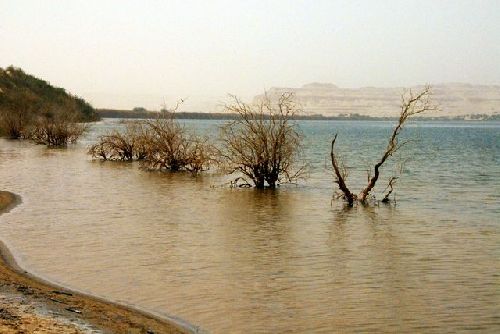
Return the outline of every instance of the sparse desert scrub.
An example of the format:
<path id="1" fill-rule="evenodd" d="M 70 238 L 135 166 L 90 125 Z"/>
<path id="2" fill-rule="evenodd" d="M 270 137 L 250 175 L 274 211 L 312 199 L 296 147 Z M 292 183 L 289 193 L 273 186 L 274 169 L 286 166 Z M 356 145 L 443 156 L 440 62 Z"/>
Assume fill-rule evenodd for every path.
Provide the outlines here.
<path id="1" fill-rule="evenodd" d="M 345 163 L 338 156 L 333 149 L 337 139 L 336 133 L 331 143 L 331 149 L 330 154 L 332 167 L 335 175 L 335 183 L 337 183 L 340 193 L 336 196 L 346 201 L 349 206 L 353 206 L 355 202 L 366 204 L 372 191 L 380 177 L 382 166 L 398 151 L 404 146 L 409 143 L 409 140 L 399 142 L 399 135 L 410 118 L 421 113 L 438 110 L 437 108 L 431 101 L 431 91 L 430 86 L 426 86 L 421 92 L 415 94 L 411 89 L 401 95 L 401 109 L 399 119 L 392 132 L 385 150 L 380 158 L 375 164 L 373 168 L 373 173 L 369 168 L 367 178 L 368 182 L 358 195 L 354 193 L 349 189 L 346 183 L 348 175 Z M 393 192 L 395 183 L 399 176 L 391 176 L 386 187 L 386 192 L 382 200 L 385 203 L 390 201 L 390 196 Z"/>
<path id="2" fill-rule="evenodd" d="M 292 119 L 299 109 L 291 93 L 285 93 L 280 96 L 274 104 L 267 95 L 254 105 L 246 104 L 236 97 L 232 95 L 232 103 L 226 106 L 226 111 L 239 114 L 238 118 L 227 123 L 221 127 L 220 139 L 222 144 L 219 153 L 219 161 L 228 174 L 242 174 L 247 184 L 251 181 L 256 188 L 270 187 L 274 188 L 282 182 L 294 182 L 302 175 L 306 166 L 298 163 L 302 146 L 302 135 L 298 126 Z M 242 179 L 239 175 L 236 179 Z"/>

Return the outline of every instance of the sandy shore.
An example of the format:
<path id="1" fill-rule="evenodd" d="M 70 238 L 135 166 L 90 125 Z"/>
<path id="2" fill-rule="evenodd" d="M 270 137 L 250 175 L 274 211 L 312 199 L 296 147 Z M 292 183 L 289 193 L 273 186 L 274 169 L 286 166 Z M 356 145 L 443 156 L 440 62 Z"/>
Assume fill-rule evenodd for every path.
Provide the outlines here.
<path id="1" fill-rule="evenodd" d="M 89 296 L 60 287 L 30 274 L 18 266 L 9 250 L 0 241 L 0 333 L 106 333 L 133 334 L 144 333 L 148 334 L 159 333 L 190 333 L 197 332 L 195 328 L 174 320 L 170 321 L 132 308 L 115 304 L 95 297 Z M 0 191 L 0 215 L 16 206 L 21 199 L 12 193 Z"/>

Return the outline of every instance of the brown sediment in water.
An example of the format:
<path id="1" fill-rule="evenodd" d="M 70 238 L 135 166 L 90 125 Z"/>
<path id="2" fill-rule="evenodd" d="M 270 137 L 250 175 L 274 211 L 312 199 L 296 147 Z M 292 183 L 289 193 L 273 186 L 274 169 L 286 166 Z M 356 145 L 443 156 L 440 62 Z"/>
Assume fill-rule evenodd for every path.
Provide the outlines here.
<path id="1" fill-rule="evenodd" d="M 145 312 L 73 291 L 56 285 L 34 276 L 19 267 L 9 250 L 0 241 L 0 333 L 7 333 L 135 333 L 189 333 L 196 332 L 196 328 L 192 328 L 179 322 L 164 319 Z M 16 206 L 21 198 L 9 192 L 0 191 L 0 215 Z"/>

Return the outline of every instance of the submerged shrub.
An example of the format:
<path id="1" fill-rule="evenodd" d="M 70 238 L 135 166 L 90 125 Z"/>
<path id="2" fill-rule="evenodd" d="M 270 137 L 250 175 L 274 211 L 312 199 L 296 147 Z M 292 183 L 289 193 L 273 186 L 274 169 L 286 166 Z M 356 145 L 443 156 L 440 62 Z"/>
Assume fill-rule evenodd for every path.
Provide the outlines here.
<path id="1" fill-rule="evenodd" d="M 174 171 L 185 170 L 195 173 L 208 169 L 212 156 L 212 148 L 207 142 L 207 138 L 200 138 L 193 134 L 189 134 L 184 126 L 180 125 L 171 115 L 170 117 L 146 121 L 150 131 L 147 141 L 147 149 L 143 164 L 146 167 L 150 169 L 161 169 Z"/>
<path id="2" fill-rule="evenodd" d="M 302 135 L 296 123 L 291 120 L 298 110 L 291 93 L 285 93 L 279 97 L 278 101 L 274 104 L 266 95 L 258 104 L 250 105 L 245 103 L 233 96 L 233 103 L 226 107 L 226 111 L 239 114 L 239 118 L 222 125 L 221 132 L 222 147 L 220 151 L 220 160 L 229 174 L 239 173 L 249 178 L 256 188 L 264 188 L 266 183 L 269 187 L 273 188 L 281 182 L 293 182 L 304 173 L 305 166 L 297 166 L 301 149 Z"/>
<path id="3" fill-rule="evenodd" d="M 98 142 L 89 148 L 89 153 L 95 158 L 106 160 L 121 160 L 125 161 L 140 160 L 144 168 L 151 169 L 177 171 L 184 170 L 196 173 L 208 169 L 213 155 L 211 146 L 206 138 L 202 138 L 190 133 L 171 116 L 170 117 L 129 123 L 124 132 L 114 131 L 99 138 Z"/>
<path id="4" fill-rule="evenodd" d="M 31 139 L 36 143 L 54 147 L 61 147 L 76 142 L 79 137 L 86 131 L 86 125 L 78 122 L 78 117 L 75 111 L 70 104 L 66 104 L 63 106 L 50 106 L 42 113 L 33 119 L 26 132 L 25 137 Z"/>
<path id="5" fill-rule="evenodd" d="M 0 135 L 6 136 L 12 139 L 20 139 L 25 137 L 27 129 L 30 125 L 35 114 L 36 106 L 36 97 L 27 92 L 19 91 L 14 91 L 8 96 L 3 96 L 1 105 L 0 106 Z"/>
<path id="6" fill-rule="evenodd" d="M 36 143 L 54 147 L 62 147 L 68 144 L 75 143 L 80 136 L 85 132 L 86 126 L 82 124 L 73 122 L 68 122 L 58 119 L 52 119 L 43 118 L 36 120 L 29 134 L 29 138 L 36 142 Z"/>
<path id="7" fill-rule="evenodd" d="M 97 143 L 90 147 L 88 153 L 95 158 L 100 158 L 104 160 L 120 160 L 125 161 L 140 160 L 144 159 L 146 152 L 146 142 L 148 135 L 148 131 L 143 122 L 128 122 L 124 132 L 122 132 L 115 130 L 105 135 L 100 136 Z"/>
<path id="8" fill-rule="evenodd" d="M 26 114 L 15 111 L 0 110 L 0 135 L 2 135 L 12 139 L 18 139 L 22 138 L 25 132 L 26 124 L 28 123 L 27 118 L 28 118 Z"/>

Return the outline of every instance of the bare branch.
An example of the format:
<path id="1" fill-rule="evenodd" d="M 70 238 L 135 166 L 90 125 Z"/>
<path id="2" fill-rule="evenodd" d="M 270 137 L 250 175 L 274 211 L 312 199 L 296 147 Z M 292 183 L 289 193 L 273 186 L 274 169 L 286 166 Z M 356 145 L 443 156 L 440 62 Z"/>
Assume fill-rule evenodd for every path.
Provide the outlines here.
<path id="1" fill-rule="evenodd" d="M 424 112 L 433 111 L 437 109 L 430 101 L 430 86 L 426 86 L 421 92 L 416 95 L 410 90 L 402 95 L 401 113 L 397 124 L 394 128 L 385 151 L 379 161 L 374 165 L 374 175 L 370 178 L 366 187 L 362 190 L 358 196 L 359 201 L 364 202 L 371 191 L 375 187 L 380 175 L 380 169 L 389 158 L 398 150 L 408 142 L 405 142 L 398 145 L 398 137 L 408 119 L 413 116 Z"/>
<path id="2" fill-rule="evenodd" d="M 405 90 L 401 97 L 401 112 L 397 123 L 392 132 L 385 150 L 379 160 L 374 166 L 372 175 L 370 170 L 367 171 L 368 177 L 368 181 L 367 185 L 357 196 L 351 193 L 345 183 L 345 174 L 342 173 L 342 169 L 339 164 L 334 152 L 334 146 L 337 136 L 335 134 L 331 147 L 331 156 L 332 164 L 336 177 L 336 182 L 343 194 L 343 197 L 351 206 L 355 200 L 365 203 L 369 197 L 369 195 L 375 186 L 380 176 L 380 171 L 382 167 L 391 156 L 411 141 L 409 139 L 399 144 L 398 138 L 408 119 L 416 115 L 423 113 L 437 110 L 437 107 L 431 103 L 430 98 L 431 93 L 430 86 L 425 86 L 423 90 L 416 94 L 411 90 Z M 393 187 L 397 178 L 392 176 L 386 189 L 389 189 L 382 201 L 385 202 L 389 201 L 389 197 L 393 191 Z"/>
<path id="3" fill-rule="evenodd" d="M 352 206 L 355 199 L 355 197 L 348 188 L 345 182 L 346 173 L 345 168 L 340 167 L 334 152 L 334 147 L 337 137 L 336 133 L 334 137 L 331 144 L 331 151 L 330 153 L 332 166 L 334 170 L 336 177 L 336 181 L 335 181 L 338 185 L 343 194 L 344 199 L 347 201 L 350 206 Z"/>
<path id="4" fill-rule="evenodd" d="M 397 181 L 398 177 L 391 177 L 385 190 L 383 191 L 387 191 L 382 200 L 383 203 L 387 203 L 390 201 L 389 197 L 392 193 L 394 189 L 393 187 L 396 182 L 396 179 Z"/>

